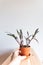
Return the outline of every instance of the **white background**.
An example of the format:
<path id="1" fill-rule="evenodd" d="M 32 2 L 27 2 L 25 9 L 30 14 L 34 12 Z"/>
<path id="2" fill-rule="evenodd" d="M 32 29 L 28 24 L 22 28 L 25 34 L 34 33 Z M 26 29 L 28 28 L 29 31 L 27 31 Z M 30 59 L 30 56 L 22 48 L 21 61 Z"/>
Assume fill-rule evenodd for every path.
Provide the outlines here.
<path id="1" fill-rule="evenodd" d="M 35 42 L 32 41 L 31 47 L 35 50 L 37 54 L 40 58 L 42 61 L 43 57 L 43 0 L 0 0 L 0 53 L 5 50 L 14 49 L 18 47 L 18 45 L 14 39 L 8 36 L 7 36 L 5 32 L 11 32 L 16 34 L 16 29 L 22 29 L 24 33 L 25 36 L 27 30 L 31 33 L 29 34 L 33 34 L 34 30 L 37 28 L 39 28 L 39 33 L 37 35 L 37 39 L 39 40 L 39 44 L 38 44 L 34 41 Z"/>

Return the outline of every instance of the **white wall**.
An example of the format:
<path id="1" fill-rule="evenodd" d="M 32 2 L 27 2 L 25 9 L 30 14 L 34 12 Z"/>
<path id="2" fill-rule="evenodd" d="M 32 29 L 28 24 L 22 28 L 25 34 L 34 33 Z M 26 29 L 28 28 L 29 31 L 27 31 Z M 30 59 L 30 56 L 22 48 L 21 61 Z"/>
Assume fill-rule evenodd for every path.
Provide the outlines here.
<path id="1" fill-rule="evenodd" d="M 11 32 L 16 34 L 16 29 L 23 29 L 23 32 L 26 32 L 27 30 L 33 33 L 35 29 L 39 27 L 39 31 L 40 31 L 38 35 L 37 34 L 38 41 L 39 39 L 39 44 L 38 44 L 34 41 L 35 42 L 31 44 L 33 48 L 34 48 L 38 55 L 39 55 L 40 59 L 43 59 L 43 0 L 0 0 L 0 53 L 1 51 L 1 50 L 5 50 L 17 48 L 18 46 L 16 42 L 13 38 L 9 37 L 4 33 L 7 32 Z M 35 43 L 37 44 L 34 44 Z"/>

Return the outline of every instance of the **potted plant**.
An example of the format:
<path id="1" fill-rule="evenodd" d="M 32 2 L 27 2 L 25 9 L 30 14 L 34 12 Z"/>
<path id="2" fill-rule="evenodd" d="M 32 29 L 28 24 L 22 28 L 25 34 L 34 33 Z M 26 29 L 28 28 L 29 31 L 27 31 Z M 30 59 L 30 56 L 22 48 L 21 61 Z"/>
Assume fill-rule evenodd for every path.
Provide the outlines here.
<path id="1" fill-rule="evenodd" d="M 17 29 L 18 36 L 19 34 L 19 40 L 17 36 L 14 35 L 16 34 L 9 33 L 6 35 L 12 36 L 17 42 L 20 46 L 19 51 L 20 49 L 20 55 L 25 55 L 26 56 L 30 55 L 30 52 L 31 48 L 30 44 L 33 39 L 37 41 L 38 43 L 38 41 L 35 37 L 38 32 L 39 32 L 39 28 L 37 28 L 34 33 L 35 34 L 29 35 L 29 32 L 27 30 L 27 37 L 25 37 L 23 35 L 23 33 L 21 29 L 20 30 L 19 32 Z M 24 42 L 23 37 L 25 38 L 26 41 L 26 45 L 24 45 Z"/>

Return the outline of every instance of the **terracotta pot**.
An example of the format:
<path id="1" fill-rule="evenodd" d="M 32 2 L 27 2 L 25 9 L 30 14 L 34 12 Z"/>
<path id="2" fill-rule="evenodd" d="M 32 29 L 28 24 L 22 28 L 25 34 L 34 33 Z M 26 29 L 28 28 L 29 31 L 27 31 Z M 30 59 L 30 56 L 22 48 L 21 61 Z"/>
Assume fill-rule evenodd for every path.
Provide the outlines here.
<path id="1" fill-rule="evenodd" d="M 30 46 L 28 47 L 22 46 L 24 47 L 20 47 L 20 55 L 29 56 L 30 54 Z"/>

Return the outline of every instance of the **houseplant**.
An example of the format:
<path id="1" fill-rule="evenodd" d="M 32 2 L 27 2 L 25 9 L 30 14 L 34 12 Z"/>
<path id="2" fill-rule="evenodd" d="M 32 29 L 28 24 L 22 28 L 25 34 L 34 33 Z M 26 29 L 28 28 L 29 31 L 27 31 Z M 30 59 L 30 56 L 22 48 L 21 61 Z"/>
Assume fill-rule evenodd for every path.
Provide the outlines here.
<path id="1" fill-rule="evenodd" d="M 37 41 L 38 43 L 38 41 L 35 37 L 38 32 L 39 32 L 39 28 L 37 28 L 34 33 L 35 34 L 29 35 L 29 32 L 27 30 L 27 37 L 25 37 L 23 35 L 23 33 L 21 29 L 18 31 L 17 29 L 18 36 L 19 34 L 19 40 L 17 36 L 14 35 L 16 34 L 9 33 L 6 35 L 12 36 L 17 42 L 20 46 L 19 51 L 20 49 L 20 55 L 25 55 L 26 56 L 30 55 L 30 49 L 31 51 L 30 47 L 31 48 L 30 44 L 33 39 Z M 25 38 L 26 42 L 26 45 L 22 44 L 24 43 L 23 37 L 24 38 Z"/>

